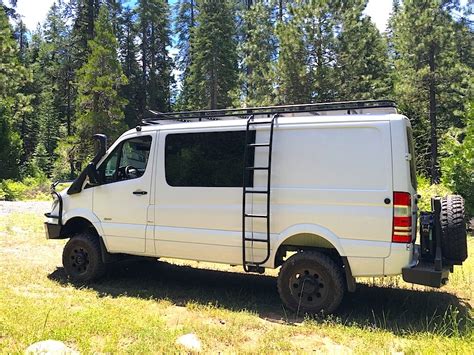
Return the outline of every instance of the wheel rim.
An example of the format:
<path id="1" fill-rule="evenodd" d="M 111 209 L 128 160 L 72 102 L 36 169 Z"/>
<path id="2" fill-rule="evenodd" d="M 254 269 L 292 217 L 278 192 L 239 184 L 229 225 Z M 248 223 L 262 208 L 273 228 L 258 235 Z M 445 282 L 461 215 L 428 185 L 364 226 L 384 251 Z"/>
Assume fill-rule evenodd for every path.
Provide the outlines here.
<path id="1" fill-rule="evenodd" d="M 76 275 L 81 275 L 86 273 L 88 269 L 90 261 L 89 259 L 89 255 L 88 250 L 82 247 L 76 247 L 78 248 L 74 248 L 71 252 L 70 259 L 71 271 Z"/>
<path id="2" fill-rule="evenodd" d="M 306 308 L 311 308 L 320 307 L 326 301 L 328 294 L 328 288 L 327 281 L 321 274 L 321 272 L 313 268 L 306 267 L 295 270 L 289 280 L 289 286 L 291 294 L 297 303 L 298 307 L 302 306 Z"/>

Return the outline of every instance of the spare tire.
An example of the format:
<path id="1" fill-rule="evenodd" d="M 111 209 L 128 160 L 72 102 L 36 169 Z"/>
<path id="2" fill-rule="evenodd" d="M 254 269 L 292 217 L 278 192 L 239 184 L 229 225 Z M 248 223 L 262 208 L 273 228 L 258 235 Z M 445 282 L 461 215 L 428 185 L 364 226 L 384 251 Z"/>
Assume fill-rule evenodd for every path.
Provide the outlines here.
<path id="1" fill-rule="evenodd" d="M 440 217 L 441 231 L 441 246 L 443 257 L 448 260 L 458 263 L 462 263 L 467 257 L 467 242 L 466 223 L 464 211 L 464 199 L 458 195 L 449 195 L 441 199 L 441 213 Z"/>

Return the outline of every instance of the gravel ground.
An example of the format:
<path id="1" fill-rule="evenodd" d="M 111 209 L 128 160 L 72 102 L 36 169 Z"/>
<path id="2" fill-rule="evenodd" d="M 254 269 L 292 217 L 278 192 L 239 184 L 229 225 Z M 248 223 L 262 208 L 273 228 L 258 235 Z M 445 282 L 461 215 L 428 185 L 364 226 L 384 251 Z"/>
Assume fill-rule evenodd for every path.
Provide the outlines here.
<path id="1" fill-rule="evenodd" d="M 34 201 L 12 201 L 14 202 L 6 201 L 0 201 L 0 216 L 4 216 L 13 213 L 32 213 L 40 215 L 50 211 L 52 202 L 50 201 L 40 201 L 42 202 Z"/>

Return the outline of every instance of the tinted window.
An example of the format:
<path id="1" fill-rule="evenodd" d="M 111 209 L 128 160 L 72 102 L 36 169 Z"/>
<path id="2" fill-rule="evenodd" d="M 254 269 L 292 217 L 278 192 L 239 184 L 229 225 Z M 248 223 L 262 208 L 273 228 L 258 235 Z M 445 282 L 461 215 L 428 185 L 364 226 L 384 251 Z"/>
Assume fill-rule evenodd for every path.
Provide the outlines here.
<path id="1" fill-rule="evenodd" d="M 149 136 L 143 136 L 130 139 L 123 142 L 118 146 L 113 151 L 100 166 L 98 170 L 102 183 L 104 184 L 141 177 L 145 172 L 149 156 L 152 138 Z"/>
<path id="2" fill-rule="evenodd" d="M 165 170 L 167 183 L 171 186 L 229 187 L 241 187 L 243 182 L 243 165 L 245 138 L 245 131 L 233 131 L 231 132 L 214 132 L 171 134 L 166 137 Z M 248 167 L 253 165 L 253 149 L 249 149 Z M 250 138 L 250 143 L 255 141 L 255 132 L 253 131 Z M 249 174 L 249 181 L 253 180 Z"/>
<path id="3" fill-rule="evenodd" d="M 416 189 L 417 188 L 416 169 L 416 161 L 414 145 L 413 138 L 412 129 L 409 127 L 407 127 L 407 136 L 409 152 L 411 156 L 410 165 L 410 175 L 411 179 L 412 187 Z"/>

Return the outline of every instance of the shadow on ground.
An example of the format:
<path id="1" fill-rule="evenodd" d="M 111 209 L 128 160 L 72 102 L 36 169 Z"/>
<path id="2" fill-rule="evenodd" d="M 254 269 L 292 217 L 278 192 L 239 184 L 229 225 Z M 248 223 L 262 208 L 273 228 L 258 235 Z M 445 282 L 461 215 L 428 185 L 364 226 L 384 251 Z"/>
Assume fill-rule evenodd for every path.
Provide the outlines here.
<path id="1" fill-rule="evenodd" d="M 267 320 L 282 323 L 302 322 L 302 317 L 297 318 L 281 304 L 276 287 L 276 278 L 272 276 L 247 274 L 195 268 L 188 266 L 180 266 L 164 262 L 138 261 L 130 261 L 117 264 L 100 283 L 93 283 L 88 286 L 97 291 L 100 296 L 118 297 L 124 295 L 146 299 L 168 300 L 177 306 L 185 306 L 189 301 L 205 305 L 211 304 L 215 306 L 235 311 L 246 310 L 252 311 Z M 412 290 L 359 284 L 356 292 L 346 296 L 335 317 L 330 317 L 329 321 L 363 328 L 384 329 L 398 335 L 415 332 L 425 332 L 447 336 L 467 334 L 472 331 L 473 320 L 470 314 L 471 306 L 454 295 L 445 292 Z M 58 268 L 47 277 L 63 285 L 70 284 L 62 267 Z M 316 321 L 327 322 L 328 319 L 316 319 Z"/>

